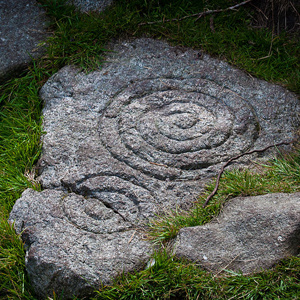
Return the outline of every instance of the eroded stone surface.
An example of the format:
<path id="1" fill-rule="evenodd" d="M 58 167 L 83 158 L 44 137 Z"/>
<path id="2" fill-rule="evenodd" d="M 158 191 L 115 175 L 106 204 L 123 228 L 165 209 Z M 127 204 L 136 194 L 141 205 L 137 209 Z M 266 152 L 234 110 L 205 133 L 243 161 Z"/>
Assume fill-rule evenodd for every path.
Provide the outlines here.
<path id="1" fill-rule="evenodd" d="M 142 239 L 142 234 L 135 229 L 118 214 L 101 203 L 98 199 L 90 198 L 86 199 L 73 193 L 69 194 L 55 190 L 45 190 L 39 193 L 28 188 L 16 203 L 10 215 L 10 221 L 15 221 L 15 226 L 17 233 L 21 233 L 26 249 L 26 267 L 34 288 L 38 295 L 42 297 L 53 295 L 53 290 L 60 295 L 63 291 L 64 299 L 71 298 L 72 294 L 85 296 L 95 288 L 100 287 L 101 283 L 106 284 L 111 283 L 111 279 L 115 277 L 123 271 L 128 272 L 143 266 L 152 251 L 150 245 Z"/>
<path id="2" fill-rule="evenodd" d="M 26 66 L 31 60 L 33 58 L 39 57 L 44 50 L 38 45 L 47 38 L 46 25 L 46 20 L 44 11 L 40 8 L 35 0 L 24 0 L 20 1 L 16 0 L 0 0 L 0 81 L 4 80 L 15 74 Z"/>
<path id="3" fill-rule="evenodd" d="M 240 197 L 230 200 L 223 210 L 220 216 L 210 223 L 206 225 L 181 229 L 176 240 L 176 256 L 183 257 L 195 261 L 207 269 L 216 273 L 220 272 L 224 269 L 236 271 L 240 271 L 245 274 L 273 267 L 275 263 L 282 259 L 299 253 L 300 239 L 300 193 L 293 194 L 270 194 L 253 197 Z"/>
<path id="4" fill-rule="evenodd" d="M 140 39 L 129 42 L 121 42 L 112 47 L 112 52 L 101 70 L 88 74 L 83 73 L 74 67 L 66 67 L 50 78 L 41 90 L 41 96 L 44 101 L 44 121 L 43 154 L 39 163 L 40 177 L 44 192 L 35 195 L 38 199 L 51 198 L 50 194 L 73 192 L 63 201 L 59 202 L 56 195 L 50 202 L 57 201 L 48 210 L 47 214 L 38 208 L 30 208 L 36 212 L 35 220 L 43 225 L 43 236 L 39 234 L 40 228 L 31 225 L 26 221 L 30 229 L 26 231 L 25 240 L 35 240 L 34 244 L 28 243 L 28 257 L 26 265 L 38 291 L 57 289 L 63 281 L 64 288 L 75 293 L 84 290 L 86 286 L 74 290 L 73 278 L 89 276 L 91 284 L 98 284 L 99 280 L 106 282 L 120 270 L 120 266 L 127 265 L 127 250 L 121 250 L 130 233 L 156 214 L 177 206 L 186 207 L 190 206 L 202 190 L 204 185 L 219 169 L 222 163 L 235 155 L 245 151 L 294 138 L 298 122 L 299 105 L 296 96 L 282 88 L 251 77 L 225 63 L 206 56 L 201 61 L 195 50 L 172 47 L 165 42 L 148 39 Z M 134 234 L 137 248 L 130 248 L 130 266 L 123 269 L 129 270 L 148 258 L 149 246 Z M 82 251 L 82 244 L 76 244 L 87 237 L 86 245 L 99 251 L 92 262 L 92 254 L 87 261 L 79 259 L 77 268 L 76 255 Z M 18 208 L 12 213 L 11 220 L 17 218 L 19 223 L 31 219 Z M 116 247 L 120 257 L 115 264 L 108 253 Z M 62 216 L 52 223 L 47 220 L 58 211 Z M 45 237 L 55 235 L 54 246 L 49 245 Z M 59 226 L 68 222 L 69 229 L 63 233 Z M 25 195 L 18 205 L 29 202 L 30 197 Z M 46 284 L 34 278 L 44 278 L 45 271 L 47 275 Z M 36 264 L 42 256 L 43 268 Z M 248 162 L 246 157 L 240 164 L 245 166 Z M 72 255 L 68 257 L 70 248 L 68 242 L 72 245 Z M 269 151 L 261 159 L 268 158 Z"/>

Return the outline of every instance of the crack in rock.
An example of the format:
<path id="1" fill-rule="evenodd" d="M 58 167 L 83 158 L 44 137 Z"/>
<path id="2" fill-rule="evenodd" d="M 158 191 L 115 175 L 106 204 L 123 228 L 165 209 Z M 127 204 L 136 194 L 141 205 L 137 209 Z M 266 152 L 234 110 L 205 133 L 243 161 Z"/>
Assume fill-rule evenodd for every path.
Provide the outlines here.
<path id="1" fill-rule="evenodd" d="M 85 198 L 72 193 L 65 196 L 62 200 L 62 207 L 65 214 L 70 223 L 77 227 L 86 231 L 100 234 L 104 233 L 121 232 L 133 226 L 124 220 L 120 215 L 111 208 L 111 209 L 106 206 L 99 200 L 94 198 Z"/>
<path id="2" fill-rule="evenodd" d="M 103 204 L 112 209 L 128 222 L 136 223 L 147 220 L 150 217 L 154 217 L 155 205 L 156 201 L 151 192 L 136 183 L 125 180 L 117 176 L 109 176 L 98 176 L 89 178 L 77 185 L 74 191 L 80 194 L 87 195 L 99 199 Z"/>

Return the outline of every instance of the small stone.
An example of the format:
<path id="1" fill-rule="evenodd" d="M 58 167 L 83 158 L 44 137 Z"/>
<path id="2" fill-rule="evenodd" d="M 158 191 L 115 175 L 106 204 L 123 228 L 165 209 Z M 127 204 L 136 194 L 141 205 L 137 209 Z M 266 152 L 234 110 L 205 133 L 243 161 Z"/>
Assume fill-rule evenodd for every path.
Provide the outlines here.
<path id="1" fill-rule="evenodd" d="M 21 71 L 30 63 L 32 59 L 41 56 L 45 49 L 39 45 L 43 43 L 49 35 L 46 29 L 46 24 L 47 20 L 43 9 L 39 7 L 37 2 L 34 0 L 0 0 L 0 82 L 5 80 Z"/>
<path id="2" fill-rule="evenodd" d="M 225 269 L 246 274 L 259 271 L 273 267 L 277 263 L 282 259 L 299 254 L 300 246 L 300 193 L 290 194 L 281 194 L 270 194 L 259 196 L 241 198 L 243 197 L 234 198 L 227 203 L 220 215 L 211 222 L 206 225 L 181 229 L 176 239 L 176 248 L 175 252 L 178 257 L 183 257 L 196 262 L 205 268 L 215 273 L 219 273 Z"/>
<path id="3" fill-rule="evenodd" d="M 69 0 L 68 3 L 72 4 L 76 7 L 82 12 L 90 12 L 95 11 L 100 12 L 113 3 L 113 0 Z"/>

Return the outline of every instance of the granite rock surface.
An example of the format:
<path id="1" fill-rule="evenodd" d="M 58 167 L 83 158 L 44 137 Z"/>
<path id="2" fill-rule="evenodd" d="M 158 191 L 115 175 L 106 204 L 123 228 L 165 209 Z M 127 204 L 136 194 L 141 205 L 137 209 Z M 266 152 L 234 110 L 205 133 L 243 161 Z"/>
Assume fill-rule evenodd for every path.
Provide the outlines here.
<path id="1" fill-rule="evenodd" d="M 26 266 L 39 293 L 59 289 L 62 281 L 68 297 L 71 292 L 79 294 L 102 281 L 109 282 L 119 272 L 137 267 L 148 259 L 152 248 L 137 234 L 149 218 L 177 206 L 187 208 L 191 206 L 207 182 L 219 169 L 224 162 L 234 156 L 243 152 L 275 143 L 294 139 L 296 129 L 299 125 L 299 104 L 296 96 L 283 88 L 252 77 L 228 64 L 205 55 L 200 59 L 197 51 L 180 47 L 172 47 L 165 42 L 148 39 L 140 39 L 132 41 L 122 41 L 111 45 L 112 50 L 102 68 L 86 75 L 74 66 L 67 66 L 51 77 L 41 90 L 40 95 L 44 102 L 44 120 L 43 153 L 38 165 L 43 193 L 26 191 L 13 209 L 10 220 L 23 225 L 27 247 Z M 258 156 L 246 157 L 238 162 L 239 166 L 248 166 L 250 159 L 268 159 L 273 152 L 269 151 Z M 37 199 L 30 204 L 30 211 L 36 211 L 35 217 L 28 215 L 28 210 L 17 208 L 30 202 L 31 197 Z M 96 249 L 87 260 L 80 260 L 82 249 Z M 133 235 L 136 246 L 128 255 L 125 245 Z M 78 283 L 78 289 L 74 288 L 74 278 L 89 278 L 89 283 Z M 104 259 L 109 253 L 109 249 L 118 249 L 118 255 Z M 45 203 L 50 203 L 46 210 L 40 203 Z M 53 241 L 53 247 L 47 240 L 50 236 Z M 45 283 L 34 279 L 45 278 Z M 42 268 L 37 262 L 43 262 Z"/>
<path id="2" fill-rule="evenodd" d="M 199 193 L 205 180 L 216 174 L 223 162 L 245 151 L 263 148 L 268 145 L 294 139 L 299 120 L 300 105 L 296 96 L 281 87 L 253 78 L 223 62 L 205 55 L 202 60 L 198 59 L 197 51 L 169 46 L 166 42 L 147 39 L 141 39 L 130 42 L 121 42 L 112 48 L 115 53 L 107 58 L 109 62 L 100 70 L 86 75 L 72 66 L 65 67 L 52 77 L 43 87 L 40 94 L 45 104 L 44 111 L 44 129 L 47 133 L 43 139 L 43 155 L 39 165 L 41 174 L 40 179 L 44 188 L 68 189 L 78 193 L 96 195 L 92 182 L 99 176 L 111 177 L 108 182 L 120 182 L 144 193 L 145 197 L 153 200 L 145 202 L 166 205 L 185 204 Z M 245 157 L 245 161 L 241 161 L 239 165 L 247 165 L 249 157 Z M 261 155 L 269 158 L 271 152 L 266 152 Z M 140 210 L 150 212 L 151 208 Z"/>
<path id="3" fill-rule="evenodd" d="M 69 0 L 68 2 L 74 5 L 82 12 L 88 12 L 95 11 L 100 12 L 104 10 L 105 8 L 113 3 L 113 0 Z"/>
<path id="4" fill-rule="evenodd" d="M 239 197 L 229 201 L 220 215 L 214 220 L 206 225 L 181 229 L 176 239 L 176 256 L 183 257 L 195 261 L 200 265 L 209 270 L 218 274 L 225 269 L 246 274 L 259 271 L 273 267 L 277 263 L 282 259 L 291 256 L 299 254 L 300 250 L 300 193 L 290 194 L 279 193 L 252 197 Z"/>
<path id="5" fill-rule="evenodd" d="M 88 198 L 72 193 L 67 194 L 57 190 L 46 190 L 39 192 L 27 188 L 16 203 L 10 215 L 10 221 L 15 220 L 15 230 L 21 235 L 25 245 L 26 253 L 25 259 L 27 271 L 37 294 L 42 298 L 53 295 L 53 290 L 59 295 L 63 295 L 64 299 L 71 299 L 73 294 L 80 296 L 86 296 L 96 288 L 100 288 L 102 284 L 110 284 L 112 279 L 124 272 L 132 271 L 144 266 L 151 252 L 150 244 L 143 240 L 143 235 L 128 222 L 110 208 L 108 208 L 97 199 L 93 198 Z"/>
<path id="6" fill-rule="evenodd" d="M 26 67 L 27 64 L 31 62 L 32 58 L 37 58 L 43 53 L 44 49 L 40 46 L 46 39 L 49 35 L 46 30 L 47 20 L 45 16 L 45 12 L 40 8 L 35 0 L 0 0 L 0 82 L 16 74 Z"/>

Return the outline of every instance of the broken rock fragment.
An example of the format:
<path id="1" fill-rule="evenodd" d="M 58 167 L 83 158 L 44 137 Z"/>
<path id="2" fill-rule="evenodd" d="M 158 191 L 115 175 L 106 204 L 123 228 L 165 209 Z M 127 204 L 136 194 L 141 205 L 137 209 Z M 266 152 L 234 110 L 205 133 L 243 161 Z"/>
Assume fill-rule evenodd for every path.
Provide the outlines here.
<path id="1" fill-rule="evenodd" d="M 259 271 L 273 267 L 280 260 L 290 256 L 299 254 L 300 250 L 300 193 L 290 194 L 281 194 L 270 194 L 252 197 L 240 197 L 232 199 L 225 206 L 221 214 L 213 221 L 203 226 L 191 227 L 181 229 L 176 239 L 176 256 L 183 257 L 195 261 L 205 268 L 215 273 L 219 273 L 225 269 L 246 274 Z"/>
<path id="2" fill-rule="evenodd" d="M 26 268 L 36 292 L 42 298 L 52 295 L 54 290 L 57 295 L 63 295 L 64 299 L 72 298 L 72 295 L 85 296 L 101 285 L 111 283 L 112 279 L 123 272 L 128 272 L 143 267 L 149 257 L 151 250 L 149 243 L 143 240 L 142 234 L 128 222 L 124 221 L 122 217 L 96 199 L 86 199 L 82 196 L 71 193 L 67 194 L 61 191 L 53 190 L 46 190 L 39 192 L 27 189 L 16 203 L 10 215 L 10 221 L 14 223 L 17 234 L 21 234 L 26 250 Z"/>

